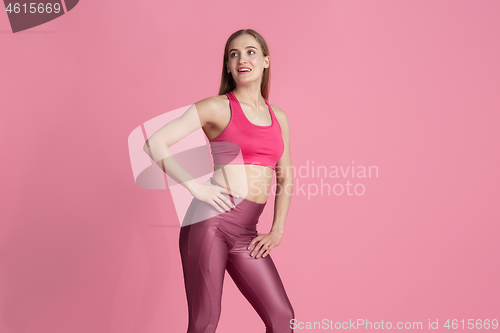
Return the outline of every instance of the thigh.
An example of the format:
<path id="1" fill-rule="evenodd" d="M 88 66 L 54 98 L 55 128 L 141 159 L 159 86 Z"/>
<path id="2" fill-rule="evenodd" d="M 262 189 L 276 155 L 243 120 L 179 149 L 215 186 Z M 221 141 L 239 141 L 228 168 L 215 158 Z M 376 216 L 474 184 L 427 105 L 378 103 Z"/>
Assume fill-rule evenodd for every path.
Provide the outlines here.
<path id="1" fill-rule="evenodd" d="M 189 320 L 190 330 L 198 330 L 203 331 L 208 328 L 215 329 L 220 315 L 222 293 L 224 277 L 227 259 L 228 249 L 227 243 L 221 237 L 217 227 L 222 218 L 218 216 L 180 228 L 179 244 L 187 299 L 189 311 Z"/>
<path id="2" fill-rule="evenodd" d="M 267 327 L 275 327 L 280 324 L 283 330 L 279 331 L 289 331 L 290 320 L 294 317 L 293 310 L 276 267 L 270 255 L 264 257 L 256 258 L 250 256 L 251 250 L 247 250 L 247 246 L 258 233 L 250 233 L 240 238 L 233 248 L 229 252 L 226 267 L 228 272 L 240 291 L 251 304 L 265 323 Z"/>
<path id="3" fill-rule="evenodd" d="M 179 246 L 184 273 L 185 277 L 189 279 L 190 284 L 198 282 L 202 285 L 213 286 L 217 285 L 217 289 L 222 284 L 221 280 L 224 276 L 228 252 L 228 246 L 224 239 L 221 237 L 217 227 L 221 217 L 215 217 L 210 219 L 186 226 L 181 228 L 179 236 Z"/>

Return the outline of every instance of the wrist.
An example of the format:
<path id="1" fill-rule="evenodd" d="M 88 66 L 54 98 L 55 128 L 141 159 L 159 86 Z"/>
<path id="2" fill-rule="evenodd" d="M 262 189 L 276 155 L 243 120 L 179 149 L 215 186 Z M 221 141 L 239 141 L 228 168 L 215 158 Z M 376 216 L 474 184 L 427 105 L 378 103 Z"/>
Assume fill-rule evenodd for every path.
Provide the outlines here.
<path id="1" fill-rule="evenodd" d="M 191 179 L 193 180 L 186 181 L 184 184 L 185 188 L 189 190 L 191 192 L 200 185 L 200 181 L 199 183 L 196 179 Z"/>
<path id="2" fill-rule="evenodd" d="M 285 231 L 281 228 L 272 228 L 270 232 L 271 233 L 272 233 L 282 236 L 284 232 Z"/>

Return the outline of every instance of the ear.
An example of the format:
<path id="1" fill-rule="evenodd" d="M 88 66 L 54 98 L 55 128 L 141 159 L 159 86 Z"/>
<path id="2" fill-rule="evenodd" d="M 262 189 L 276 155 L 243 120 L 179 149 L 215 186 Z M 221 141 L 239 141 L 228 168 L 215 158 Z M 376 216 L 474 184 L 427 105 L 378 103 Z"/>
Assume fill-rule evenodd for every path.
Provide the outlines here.
<path id="1" fill-rule="evenodd" d="M 266 56 L 264 60 L 265 60 L 265 63 L 264 68 L 268 68 L 270 63 L 270 56 Z"/>

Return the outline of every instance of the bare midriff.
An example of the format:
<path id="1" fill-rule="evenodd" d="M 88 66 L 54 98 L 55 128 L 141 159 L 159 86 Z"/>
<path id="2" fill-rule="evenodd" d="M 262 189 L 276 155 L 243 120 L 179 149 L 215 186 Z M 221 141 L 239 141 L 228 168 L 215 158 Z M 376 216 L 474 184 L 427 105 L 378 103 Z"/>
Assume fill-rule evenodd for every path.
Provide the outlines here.
<path id="1" fill-rule="evenodd" d="M 256 165 L 232 164 L 230 165 L 215 165 L 214 170 L 213 177 L 215 181 L 222 185 L 224 185 L 231 191 L 239 195 L 240 197 L 256 203 L 266 203 L 268 197 L 270 192 L 272 178 L 274 174 L 273 168 L 266 166 Z"/>

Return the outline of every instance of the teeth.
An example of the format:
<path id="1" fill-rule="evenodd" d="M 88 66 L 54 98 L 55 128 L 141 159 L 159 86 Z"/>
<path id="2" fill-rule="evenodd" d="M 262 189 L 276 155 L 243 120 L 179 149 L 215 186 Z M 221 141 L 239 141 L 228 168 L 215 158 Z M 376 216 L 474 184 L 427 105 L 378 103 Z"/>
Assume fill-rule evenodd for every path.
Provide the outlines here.
<path id="1" fill-rule="evenodd" d="M 239 72 L 246 71 L 250 71 L 250 69 L 243 69 L 239 70 Z"/>

